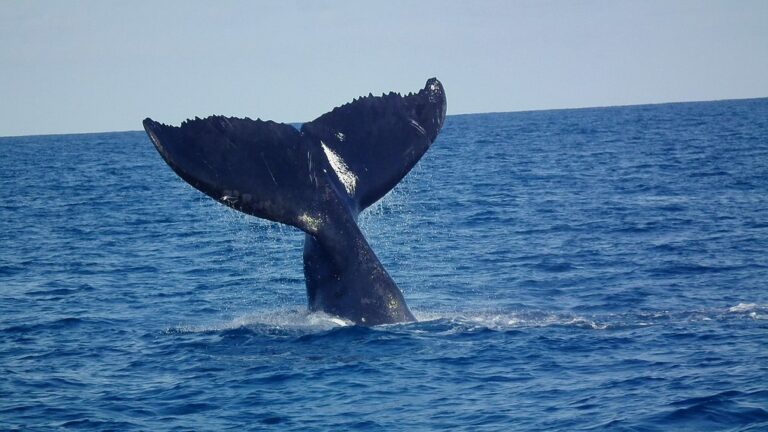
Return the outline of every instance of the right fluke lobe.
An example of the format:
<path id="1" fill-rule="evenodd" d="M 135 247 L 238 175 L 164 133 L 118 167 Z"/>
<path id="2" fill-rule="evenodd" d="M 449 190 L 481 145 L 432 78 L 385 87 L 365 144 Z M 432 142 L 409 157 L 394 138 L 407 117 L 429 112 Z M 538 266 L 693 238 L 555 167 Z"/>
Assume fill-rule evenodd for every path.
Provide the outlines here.
<path id="1" fill-rule="evenodd" d="M 434 141 L 443 125 L 446 113 L 446 97 L 441 82 L 432 77 L 418 93 L 405 96 L 391 93 L 377 97 L 363 97 L 335 109 L 302 126 L 302 133 L 315 137 L 342 159 L 351 173 L 357 177 L 357 186 L 351 196 L 356 206 L 361 210 L 376 202 L 397 184 L 419 160 Z"/>

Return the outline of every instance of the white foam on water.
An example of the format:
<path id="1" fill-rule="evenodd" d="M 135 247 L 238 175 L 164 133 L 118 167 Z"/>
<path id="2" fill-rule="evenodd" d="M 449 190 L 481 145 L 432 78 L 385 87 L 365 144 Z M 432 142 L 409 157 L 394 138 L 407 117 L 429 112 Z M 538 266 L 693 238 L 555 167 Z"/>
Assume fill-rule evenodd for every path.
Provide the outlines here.
<path id="1" fill-rule="evenodd" d="M 736 305 L 729 308 L 728 311 L 734 313 L 748 312 L 756 310 L 760 308 L 760 306 L 754 303 L 740 303 Z"/>
<path id="2" fill-rule="evenodd" d="M 426 323 L 444 320 L 461 325 L 461 324 L 498 330 L 532 327 L 567 326 L 600 330 L 608 329 L 609 325 L 589 318 L 575 315 L 540 312 L 508 312 L 504 313 L 488 312 L 450 312 L 446 313 L 419 311 L 413 311 L 418 321 Z"/>
<path id="3" fill-rule="evenodd" d="M 181 325 L 168 329 L 168 331 L 186 333 L 200 333 L 204 332 L 232 330 L 240 328 L 259 327 L 266 327 L 283 330 L 296 330 L 309 333 L 321 332 L 335 328 L 355 325 L 351 321 L 332 315 L 321 312 L 310 312 L 306 310 L 277 310 L 251 313 L 239 316 L 227 321 L 205 325 Z"/>
<path id="4" fill-rule="evenodd" d="M 409 328 L 418 333 L 426 330 L 423 326 L 433 324 L 449 326 L 448 333 L 459 333 L 475 329 L 487 329 L 499 331 L 515 329 L 554 327 L 569 327 L 588 330 L 608 330 L 629 327 L 646 327 L 660 325 L 667 325 L 670 321 L 675 322 L 713 321 L 727 319 L 729 315 L 736 315 L 758 320 L 768 320 L 768 306 L 751 303 L 740 303 L 727 309 L 714 309 L 703 311 L 660 312 L 655 311 L 585 316 L 563 312 L 550 312 L 537 310 L 508 312 L 480 311 L 440 311 L 412 310 L 418 322 L 378 326 L 374 327 L 385 329 L 391 326 L 397 326 Z M 179 325 L 167 330 L 171 332 L 192 333 L 263 327 L 280 330 L 297 331 L 304 333 L 315 333 L 355 325 L 352 321 L 329 314 L 298 309 L 289 309 L 247 313 L 226 321 L 207 325 Z"/>
<path id="5" fill-rule="evenodd" d="M 245 327 L 257 325 L 262 325 L 279 328 L 286 329 L 326 330 L 337 327 L 344 327 L 353 325 L 353 322 L 333 315 L 320 312 L 310 312 L 306 310 L 291 310 L 287 311 L 277 311 L 249 314 L 234 319 L 230 324 L 234 327 Z"/>
<path id="6" fill-rule="evenodd" d="M 740 303 L 736 305 L 729 308 L 727 312 L 734 314 L 744 314 L 750 318 L 756 320 L 768 320 L 768 305 L 762 305 L 754 303 Z"/>

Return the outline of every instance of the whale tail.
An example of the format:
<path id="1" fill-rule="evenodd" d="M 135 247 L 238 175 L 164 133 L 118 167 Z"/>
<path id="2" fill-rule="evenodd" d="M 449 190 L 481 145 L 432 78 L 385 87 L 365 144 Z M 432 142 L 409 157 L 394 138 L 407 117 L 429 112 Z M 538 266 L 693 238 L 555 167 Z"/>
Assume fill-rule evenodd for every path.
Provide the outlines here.
<path id="1" fill-rule="evenodd" d="M 396 94 L 364 97 L 337 108 L 302 126 L 301 130 L 285 124 L 266 121 L 216 116 L 186 121 L 179 127 L 165 125 L 146 118 L 143 123 L 146 132 L 165 161 L 182 179 L 219 202 L 247 214 L 297 227 L 307 233 L 305 252 L 305 269 L 310 308 L 336 314 L 360 324 L 372 325 L 413 319 L 398 288 L 374 254 L 355 222 L 358 213 L 382 197 L 404 177 L 434 141 L 444 121 L 446 102 L 441 83 L 433 77 L 419 93 L 403 96 Z"/>

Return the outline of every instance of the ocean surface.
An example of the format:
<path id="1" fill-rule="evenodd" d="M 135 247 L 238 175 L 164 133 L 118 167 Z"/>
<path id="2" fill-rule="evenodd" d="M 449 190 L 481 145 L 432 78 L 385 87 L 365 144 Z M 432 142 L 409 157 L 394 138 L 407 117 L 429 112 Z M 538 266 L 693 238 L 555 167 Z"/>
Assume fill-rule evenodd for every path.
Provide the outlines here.
<path id="1" fill-rule="evenodd" d="M 184 183 L 166 166 L 143 132 L 0 138 L 0 430 L 203 430 L 712 431 L 768 431 L 768 99 L 748 100 L 569 110 L 450 116 L 437 142 L 403 183 L 362 217 L 362 226 L 373 247 L 401 289 L 420 322 L 369 328 L 348 325 L 328 315 L 307 313 L 301 258 L 303 235 L 295 229 L 241 215 L 214 202 Z"/>

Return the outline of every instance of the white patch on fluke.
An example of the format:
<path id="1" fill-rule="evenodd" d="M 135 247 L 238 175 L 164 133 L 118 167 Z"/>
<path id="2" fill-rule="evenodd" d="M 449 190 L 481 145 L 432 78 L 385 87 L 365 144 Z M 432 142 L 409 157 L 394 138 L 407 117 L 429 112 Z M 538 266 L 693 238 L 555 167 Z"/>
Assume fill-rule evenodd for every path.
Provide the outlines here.
<path id="1" fill-rule="evenodd" d="M 303 223 L 306 229 L 315 234 L 319 229 L 321 225 L 321 220 L 305 213 L 299 216 L 299 220 Z"/>
<path id="2" fill-rule="evenodd" d="M 345 140 L 345 136 L 342 132 L 338 132 L 337 131 L 336 136 L 339 141 L 343 141 Z"/>
<path id="3" fill-rule="evenodd" d="M 321 145 L 330 164 L 339 179 L 344 186 L 347 192 L 351 197 L 354 193 L 356 188 L 357 178 L 342 159 L 337 154 L 327 147 L 323 141 L 321 141 Z"/>
<path id="4" fill-rule="evenodd" d="M 426 135 L 426 132 L 424 128 L 416 121 L 412 119 L 408 121 L 410 122 L 410 123 L 420 134 L 425 135 Z"/>

